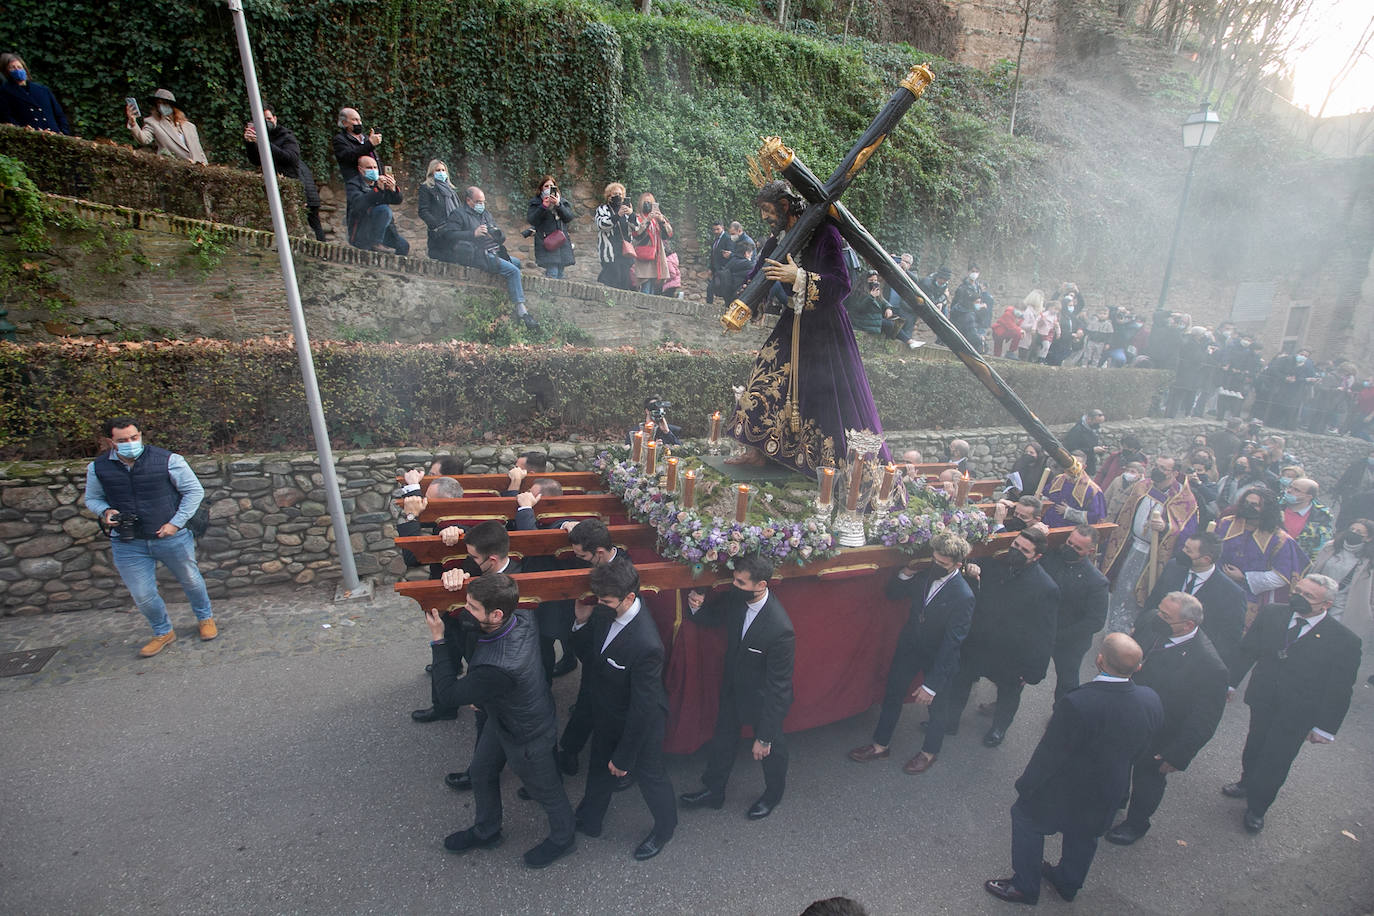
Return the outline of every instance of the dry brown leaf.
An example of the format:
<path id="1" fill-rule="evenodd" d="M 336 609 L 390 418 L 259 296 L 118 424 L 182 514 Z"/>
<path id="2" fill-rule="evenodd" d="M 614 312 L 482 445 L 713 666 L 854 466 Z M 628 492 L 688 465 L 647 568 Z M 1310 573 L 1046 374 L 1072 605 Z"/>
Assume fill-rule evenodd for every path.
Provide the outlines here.
<path id="1" fill-rule="evenodd" d="M 1351 831 L 1343 829 L 1341 832 L 1342 835 L 1356 842 L 1361 842 Z"/>

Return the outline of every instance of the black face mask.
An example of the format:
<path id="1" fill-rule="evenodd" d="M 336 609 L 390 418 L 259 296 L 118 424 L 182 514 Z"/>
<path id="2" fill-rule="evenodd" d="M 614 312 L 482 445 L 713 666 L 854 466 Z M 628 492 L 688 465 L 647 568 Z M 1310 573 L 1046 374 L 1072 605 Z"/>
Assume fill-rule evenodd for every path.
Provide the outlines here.
<path id="1" fill-rule="evenodd" d="M 1167 478 L 1167 473 L 1158 468 L 1153 468 L 1150 473 L 1150 479 L 1153 485 L 1160 486 L 1164 484 Z"/>
<path id="2" fill-rule="evenodd" d="M 1004 555 L 1009 566 L 1013 569 L 1021 569 L 1030 565 L 1030 560 L 1021 552 L 1013 548 L 1009 548 Z"/>
<path id="3" fill-rule="evenodd" d="M 758 596 L 753 591 L 744 589 L 737 586 L 731 586 L 733 592 L 747 603 L 752 603 L 758 600 Z"/>
<path id="4" fill-rule="evenodd" d="M 1259 508 L 1249 504 L 1243 504 L 1238 511 L 1238 515 L 1243 519 L 1251 520 L 1258 519 L 1261 513 Z"/>
<path id="5" fill-rule="evenodd" d="M 618 195 L 610 197 L 609 202 L 610 207 L 614 210 L 618 210 L 623 204 L 623 198 Z"/>
<path id="6" fill-rule="evenodd" d="M 1302 595 L 1295 593 L 1290 596 L 1289 604 L 1292 612 L 1302 616 L 1306 616 L 1313 612 L 1313 608 L 1309 601 Z"/>
<path id="7" fill-rule="evenodd" d="M 349 130 L 352 134 L 361 136 L 363 133 L 363 126 L 360 124 L 354 124 L 349 127 Z"/>
<path id="8" fill-rule="evenodd" d="M 460 628 L 465 631 L 477 631 L 481 629 L 481 623 L 465 608 L 458 616 Z"/>
<path id="9" fill-rule="evenodd" d="M 1366 539 L 1358 535 L 1352 534 L 1347 534 L 1344 539 L 1344 543 L 1347 548 L 1354 550 L 1359 548 L 1366 544 Z"/>
<path id="10" fill-rule="evenodd" d="M 646 215 L 650 214 L 653 209 L 653 204 L 649 201 L 645 201 L 642 205 L 642 212 Z"/>
<path id="11" fill-rule="evenodd" d="M 1059 553 L 1063 561 L 1067 563 L 1075 563 L 1086 558 L 1081 556 L 1076 550 L 1067 544 L 1063 544 L 1059 549 Z"/>

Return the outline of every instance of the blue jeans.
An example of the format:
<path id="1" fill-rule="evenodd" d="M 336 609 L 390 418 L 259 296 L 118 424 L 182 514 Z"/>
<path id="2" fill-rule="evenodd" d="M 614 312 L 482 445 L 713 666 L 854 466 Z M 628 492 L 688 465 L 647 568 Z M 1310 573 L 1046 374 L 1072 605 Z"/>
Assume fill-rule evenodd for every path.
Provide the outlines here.
<path id="1" fill-rule="evenodd" d="M 552 266 L 544 268 L 545 277 L 556 279 L 562 279 L 564 276 L 564 272 L 565 268 L 562 266 Z"/>
<path id="2" fill-rule="evenodd" d="M 507 282 L 509 298 L 517 304 L 523 304 L 525 300 L 520 270 L 521 264 L 518 258 L 512 257 L 510 262 L 502 258 L 494 252 L 486 252 L 484 270 L 502 276 Z"/>
<path id="3" fill-rule="evenodd" d="M 352 246 L 370 250 L 379 244 L 392 249 L 399 255 L 404 256 L 408 255 L 410 248 L 409 243 L 396 232 L 392 210 L 387 204 L 379 204 L 369 210 L 359 223 L 352 239 Z"/>
<path id="4" fill-rule="evenodd" d="M 187 528 L 170 537 L 146 539 L 112 539 L 111 544 L 113 562 L 140 611 L 144 614 L 158 637 L 172 630 L 165 604 L 157 589 L 156 567 L 159 560 L 176 576 L 198 620 L 212 618 L 212 609 L 205 583 L 196 565 L 194 536 Z"/>

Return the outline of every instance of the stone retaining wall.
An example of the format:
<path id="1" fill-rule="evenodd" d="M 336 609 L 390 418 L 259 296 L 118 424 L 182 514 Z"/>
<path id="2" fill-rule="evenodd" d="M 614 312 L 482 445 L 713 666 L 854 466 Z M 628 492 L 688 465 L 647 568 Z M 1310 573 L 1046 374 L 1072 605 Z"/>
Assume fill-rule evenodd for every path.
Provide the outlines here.
<path id="1" fill-rule="evenodd" d="M 337 579 L 333 548 L 334 534 L 327 511 L 316 456 L 312 453 L 188 458 L 207 491 L 212 526 L 198 544 L 199 561 L 213 598 L 242 593 L 250 587 L 300 587 Z M 129 606 L 129 598 L 111 565 L 109 551 L 95 521 L 82 504 L 87 462 L 18 462 L 0 468 L 0 614 L 7 616 Z M 393 541 L 395 533 L 389 502 L 400 469 L 428 464 L 434 456 L 428 452 L 383 451 L 335 454 L 358 572 L 386 586 L 406 573 Z M 1004 475 L 1029 438 L 1017 427 L 1000 427 L 941 432 L 919 431 L 890 433 L 893 450 L 920 447 L 929 461 L 938 459 L 950 437 L 964 437 L 973 446 L 975 477 Z M 497 472 L 510 466 L 518 453 L 532 447 L 548 449 L 555 470 L 586 470 L 603 443 L 578 442 L 528 445 L 458 447 L 445 450 L 460 457 L 465 473 Z M 1325 488 L 1332 487 L 1345 467 L 1368 454 L 1370 444 L 1357 440 L 1295 433 L 1287 446 Z M 1105 425 L 1103 439 L 1113 446 L 1125 432 L 1136 432 L 1148 448 L 1181 452 L 1196 434 L 1217 428 L 1216 422 L 1147 420 Z M 172 596 L 178 594 L 169 576 Z"/>

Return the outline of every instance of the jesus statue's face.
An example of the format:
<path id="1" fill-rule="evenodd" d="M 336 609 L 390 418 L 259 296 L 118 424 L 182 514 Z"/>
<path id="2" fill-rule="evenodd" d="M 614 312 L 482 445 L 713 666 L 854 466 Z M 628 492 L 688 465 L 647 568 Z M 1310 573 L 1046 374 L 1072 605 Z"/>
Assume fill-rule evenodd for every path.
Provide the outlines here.
<path id="1" fill-rule="evenodd" d="M 771 203 L 765 202 L 759 204 L 760 219 L 769 227 L 774 235 L 787 229 L 787 221 L 784 213 L 780 212 L 777 206 Z"/>

